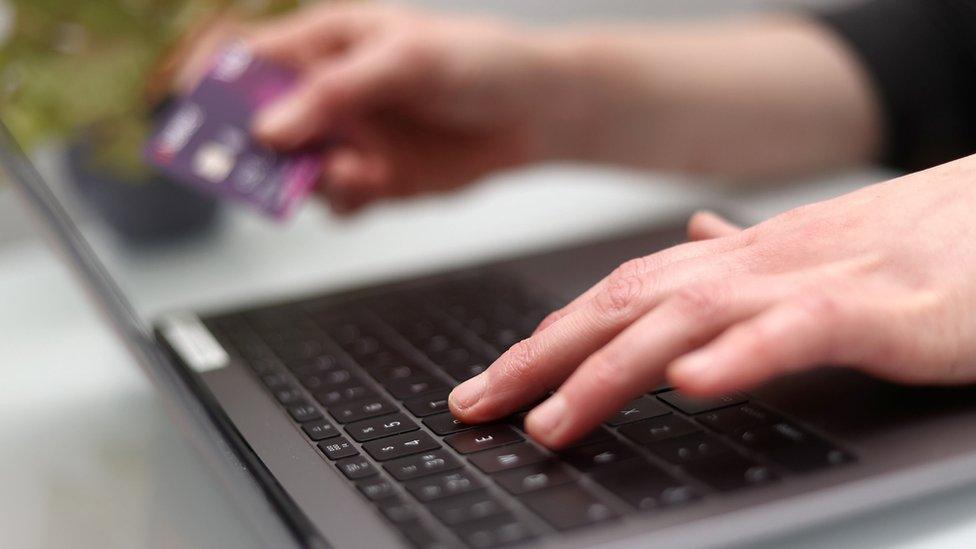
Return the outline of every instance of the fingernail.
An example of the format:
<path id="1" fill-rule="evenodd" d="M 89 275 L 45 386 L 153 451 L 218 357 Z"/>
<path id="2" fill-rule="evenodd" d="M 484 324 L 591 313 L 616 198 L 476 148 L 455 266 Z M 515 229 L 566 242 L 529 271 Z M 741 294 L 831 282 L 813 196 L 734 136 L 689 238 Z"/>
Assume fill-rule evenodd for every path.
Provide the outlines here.
<path id="1" fill-rule="evenodd" d="M 455 388 L 451 393 L 449 397 L 459 409 L 467 409 L 478 403 L 485 391 L 487 384 L 483 375 L 479 375 L 463 383 Z"/>
<path id="2" fill-rule="evenodd" d="M 558 432 L 558 428 L 567 416 L 567 411 L 568 407 L 564 396 L 557 392 L 552 396 L 532 411 L 526 418 L 526 426 L 535 433 L 542 434 L 545 438 L 550 439 Z"/>

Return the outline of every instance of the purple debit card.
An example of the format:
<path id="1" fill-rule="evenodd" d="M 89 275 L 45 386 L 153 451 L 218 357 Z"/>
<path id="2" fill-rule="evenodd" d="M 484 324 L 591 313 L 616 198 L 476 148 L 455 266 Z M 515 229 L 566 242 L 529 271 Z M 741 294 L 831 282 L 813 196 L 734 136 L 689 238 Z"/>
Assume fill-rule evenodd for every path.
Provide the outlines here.
<path id="1" fill-rule="evenodd" d="M 284 67 L 256 57 L 242 44 L 234 44 L 217 56 L 209 73 L 189 95 L 176 101 L 168 110 L 147 145 L 145 152 L 147 161 L 175 180 L 210 193 L 243 201 L 278 219 L 286 218 L 308 194 L 320 175 L 319 156 L 312 152 L 284 154 L 273 151 L 256 142 L 249 131 L 254 114 L 287 92 L 296 82 L 296 75 Z"/>

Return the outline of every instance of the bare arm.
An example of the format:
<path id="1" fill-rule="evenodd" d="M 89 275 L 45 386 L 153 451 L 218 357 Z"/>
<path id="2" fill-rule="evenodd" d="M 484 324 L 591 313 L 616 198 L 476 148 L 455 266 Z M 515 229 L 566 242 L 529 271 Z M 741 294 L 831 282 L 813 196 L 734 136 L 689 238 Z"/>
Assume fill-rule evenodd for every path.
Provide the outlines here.
<path id="1" fill-rule="evenodd" d="M 880 137 L 879 108 L 860 66 L 837 38 L 815 21 L 788 17 L 767 17 L 705 24 L 563 31 L 546 38 L 546 45 L 569 75 L 563 125 L 577 125 L 580 130 L 562 132 L 572 139 L 559 145 L 568 156 L 594 161 L 711 175 L 734 180 L 751 180 L 798 175 L 871 161 L 878 152 Z"/>

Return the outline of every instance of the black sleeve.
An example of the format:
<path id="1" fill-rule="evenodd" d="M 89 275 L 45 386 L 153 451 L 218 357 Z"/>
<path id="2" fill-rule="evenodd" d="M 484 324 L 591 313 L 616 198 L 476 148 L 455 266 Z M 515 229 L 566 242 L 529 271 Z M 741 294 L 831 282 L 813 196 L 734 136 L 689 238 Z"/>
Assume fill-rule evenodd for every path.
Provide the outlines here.
<path id="1" fill-rule="evenodd" d="M 860 59 L 873 83 L 882 108 L 885 140 L 881 163 L 912 172 L 976 152 L 976 0 L 874 0 L 821 13 L 817 15 L 846 42 Z"/>

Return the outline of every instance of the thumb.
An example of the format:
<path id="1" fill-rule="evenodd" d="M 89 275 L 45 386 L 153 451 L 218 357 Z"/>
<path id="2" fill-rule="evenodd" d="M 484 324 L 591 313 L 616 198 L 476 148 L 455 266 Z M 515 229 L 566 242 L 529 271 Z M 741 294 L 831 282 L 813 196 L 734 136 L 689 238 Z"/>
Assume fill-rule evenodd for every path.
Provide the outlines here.
<path id="1" fill-rule="evenodd" d="M 707 240 L 721 237 L 730 236 L 742 231 L 742 227 L 734 224 L 714 213 L 709 211 L 698 211 L 689 220 L 687 228 L 688 238 L 693 241 Z"/>

